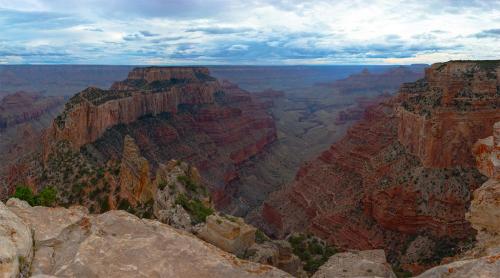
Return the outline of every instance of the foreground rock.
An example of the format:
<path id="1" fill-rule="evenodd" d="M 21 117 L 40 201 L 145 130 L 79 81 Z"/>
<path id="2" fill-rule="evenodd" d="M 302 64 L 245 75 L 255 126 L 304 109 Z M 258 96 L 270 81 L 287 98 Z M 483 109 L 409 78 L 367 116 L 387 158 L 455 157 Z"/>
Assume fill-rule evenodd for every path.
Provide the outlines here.
<path id="1" fill-rule="evenodd" d="M 370 250 L 368 251 L 350 252 L 340 253 L 332 256 L 312 277 L 315 278 L 351 277 L 379 277 L 396 278 L 396 277 L 386 260 L 384 250 Z"/>
<path id="2" fill-rule="evenodd" d="M 83 207 L 61 208 L 31 207 L 22 201 L 13 198 L 7 202 L 7 208 L 1 203 L 0 215 L 2 226 L 19 226 L 18 230 L 25 231 L 32 229 L 35 236 L 35 254 L 31 264 L 31 274 L 36 275 L 52 275 L 60 277 L 226 277 L 291 277 L 288 274 L 272 267 L 241 260 L 187 233 L 156 221 L 138 218 L 124 211 L 112 211 L 98 215 L 89 215 Z M 10 261 L 15 262 L 16 251 L 18 258 L 22 256 L 29 261 L 30 235 L 13 239 L 2 237 L 2 247 L 23 244 L 10 249 Z M 1 264 L 2 276 L 15 277 L 18 264 Z M 9 222 L 3 219 L 14 219 Z M 18 216 L 23 222 L 16 220 Z"/>
<path id="3" fill-rule="evenodd" d="M 33 249 L 32 234 L 30 230 L 23 222 L 20 218 L 10 211 L 4 204 L 0 202 L 0 275 L 3 277 L 18 277 L 20 270 L 24 269 L 26 262 L 31 260 L 33 253 Z"/>

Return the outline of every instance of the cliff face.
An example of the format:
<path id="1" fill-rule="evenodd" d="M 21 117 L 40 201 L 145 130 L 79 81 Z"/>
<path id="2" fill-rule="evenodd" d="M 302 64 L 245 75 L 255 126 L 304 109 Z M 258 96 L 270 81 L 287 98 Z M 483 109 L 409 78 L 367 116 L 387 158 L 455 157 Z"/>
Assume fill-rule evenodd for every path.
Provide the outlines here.
<path id="1" fill-rule="evenodd" d="M 485 69 L 478 63 L 449 62 L 441 65 L 433 65 L 423 80 L 403 86 L 399 94 L 386 102 L 367 108 L 363 119 L 349 130 L 344 138 L 314 160 L 306 163 L 298 172 L 295 181 L 283 190 L 274 193 L 262 207 L 261 214 L 263 221 L 259 226 L 277 236 L 283 236 L 291 231 L 304 230 L 311 232 L 337 245 L 349 248 L 363 249 L 384 248 L 392 262 L 406 261 L 405 268 L 418 272 L 422 262 L 402 259 L 410 257 L 408 246 L 421 234 L 434 243 L 450 242 L 448 248 L 472 236 L 473 232 L 465 217 L 472 191 L 484 183 L 484 178 L 475 168 L 470 152 L 473 142 L 485 134 L 492 133 L 491 122 L 499 120 L 500 110 L 496 104 L 498 98 L 491 95 L 492 91 L 477 89 L 491 86 L 481 85 L 481 79 L 488 84 L 498 84 L 498 76 L 492 81 L 491 69 Z M 459 103 L 444 101 L 433 108 L 429 101 L 435 97 L 436 92 L 468 91 L 467 96 L 459 98 Z M 430 140 L 431 134 L 437 134 L 431 139 L 444 149 L 439 157 L 430 152 L 423 156 L 413 144 L 423 144 L 418 140 Z M 429 134 L 416 133 L 423 137 L 414 136 L 416 141 L 408 140 L 410 132 L 414 132 L 420 127 L 419 121 L 439 122 L 442 128 L 439 132 Z M 460 77 L 448 77 L 448 69 L 463 68 L 474 69 L 473 79 L 460 83 Z M 462 102 L 477 103 L 471 110 L 459 110 Z M 437 261 L 428 260 L 424 265 L 431 265 Z M 432 92 L 427 86 L 439 88 Z M 431 110 L 420 115 L 424 108 Z M 438 68 L 444 70 L 442 77 Z M 457 88 L 457 84 L 462 84 L 463 88 Z M 411 121 L 408 115 L 414 115 Z"/>
<path id="2" fill-rule="evenodd" d="M 231 197 L 238 189 L 230 185 L 238 178 L 241 163 L 255 156 L 276 139 L 276 130 L 273 118 L 266 111 L 272 104 L 267 93 L 255 96 L 228 82 L 220 83 L 208 75 L 208 70 L 204 68 L 138 68 L 132 71 L 127 79 L 116 83 L 108 90 L 89 88 L 74 96 L 68 103 L 62 114 L 56 119 L 47 133 L 44 156 L 46 168 L 64 161 L 64 157 L 57 155 L 58 142 L 68 142 L 74 152 L 79 152 L 88 163 L 94 165 L 95 171 L 108 173 L 99 177 L 107 180 L 102 184 L 115 184 L 119 180 L 130 180 L 127 184 L 121 182 L 121 191 L 125 190 L 133 195 L 126 198 L 147 201 L 150 197 L 150 187 L 155 172 L 159 165 L 173 159 L 185 161 L 198 168 L 203 179 L 209 186 L 216 205 L 221 208 L 231 202 Z M 74 178 L 56 179 L 49 178 L 44 182 L 71 188 L 71 183 L 82 184 L 92 187 L 92 181 L 83 175 L 75 175 Z M 62 170 L 51 168 L 48 172 L 60 171 L 63 177 Z M 109 166 L 119 164 L 118 168 Z"/>
<path id="3" fill-rule="evenodd" d="M 425 167 L 439 167 L 444 168 L 458 165 L 468 167 L 475 165 L 471 147 L 477 140 L 491 134 L 493 124 L 500 119 L 498 111 L 500 107 L 500 63 L 493 61 L 484 61 L 479 63 L 467 62 L 459 62 L 440 64 L 435 64 L 426 70 L 426 79 L 422 82 L 414 83 L 411 89 L 403 88 L 403 93 L 408 99 L 404 101 L 400 109 L 400 117 L 398 133 L 398 139 L 411 153 L 419 157 Z"/>
<path id="4" fill-rule="evenodd" d="M 474 192 L 467 218 L 478 233 L 476 237 L 476 242 L 474 247 L 459 255 L 459 258 L 450 263 L 433 268 L 423 273 L 419 278 L 432 277 L 453 277 L 457 278 L 466 277 L 496 277 L 500 271 L 500 224 L 498 220 L 500 211 L 500 121 L 493 126 L 494 134 L 487 138 L 479 140 L 473 147 L 475 157 L 477 162 L 477 166 L 482 173 L 489 177 L 489 180 Z"/>
<path id="5" fill-rule="evenodd" d="M 47 141 L 69 140 L 72 146 L 76 149 L 99 138 L 109 128 L 119 124 L 128 124 L 135 121 L 141 117 L 149 114 L 156 115 L 163 112 L 177 113 L 178 105 L 183 104 L 193 105 L 198 104 L 208 104 L 214 102 L 214 93 L 220 89 L 218 82 L 203 72 L 209 73 L 207 69 L 175 68 L 150 68 L 144 69 L 138 68 L 133 70 L 125 81 L 114 83 L 110 90 L 103 90 L 95 88 L 89 88 L 71 98 L 62 114 L 56 119 L 48 132 Z"/>

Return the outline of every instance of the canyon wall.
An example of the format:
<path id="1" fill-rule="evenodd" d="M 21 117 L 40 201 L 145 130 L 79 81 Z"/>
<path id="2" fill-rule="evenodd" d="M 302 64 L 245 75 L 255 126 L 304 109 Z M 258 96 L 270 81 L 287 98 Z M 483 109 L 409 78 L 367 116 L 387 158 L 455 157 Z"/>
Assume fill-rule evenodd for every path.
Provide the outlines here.
<path id="1" fill-rule="evenodd" d="M 273 104 L 272 99 L 281 95 L 269 92 L 253 95 L 228 82 L 220 82 L 211 77 L 206 68 L 168 67 L 135 68 L 126 80 L 114 83 L 109 90 L 89 88 L 71 98 L 65 109 L 54 121 L 45 138 L 44 163 L 46 169 L 37 171 L 49 173 L 43 183 L 57 185 L 62 188 L 70 188 L 77 184 L 96 189 L 96 181 L 87 175 L 79 174 L 69 176 L 60 168 L 67 168 L 67 172 L 108 172 L 113 181 L 104 180 L 102 186 L 106 188 L 120 180 L 137 176 L 136 188 L 128 188 L 132 192 L 142 192 L 144 184 L 149 184 L 160 164 L 175 159 L 185 161 L 197 167 L 211 191 L 215 203 L 219 208 L 228 205 L 237 189 L 232 183 L 238 179 L 241 164 L 260 153 L 277 138 L 274 120 L 267 111 Z M 68 162 L 64 156 L 67 151 L 74 153 L 82 163 Z M 124 147 L 132 145 L 126 142 L 135 142 L 134 155 Z M 129 157 L 141 158 L 133 163 L 124 163 Z M 69 143 L 71 151 L 62 146 L 61 142 Z M 100 174 L 96 179 L 107 179 L 107 174 Z M 91 167 L 96 170 L 78 169 Z"/>
<path id="2" fill-rule="evenodd" d="M 144 69 L 136 68 L 129 75 L 127 80 L 113 84 L 110 90 L 103 90 L 96 88 L 88 88 L 74 96 L 69 100 L 63 113 L 57 117 L 52 126 L 48 131 L 48 141 L 69 140 L 72 146 L 76 149 L 99 138 L 109 128 L 118 124 L 128 124 L 147 114 L 155 115 L 164 112 L 176 112 L 179 104 L 203 104 L 214 103 L 214 93 L 220 89 L 219 84 L 212 77 L 208 80 L 199 78 L 196 74 L 201 75 L 208 69 L 172 68 L 173 69 L 152 68 Z"/>
<path id="3" fill-rule="evenodd" d="M 458 244 L 474 236 L 474 232 L 465 217 L 472 192 L 484 182 L 485 178 L 475 168 L 475 163 L 470 153 L 475 140 L 492 132 L 492 122 L 500 120 L 500 109 L 498 105 L 498 86 L 493 94 L 489 85 L 482 86 L 480 81 L 485 80 L 486 84 L 498 84 L 498 61 L 487 67 L 481 62 L 452 62 L 434 65 L 426 72 L 426 78 L 403 86 L 398 95 L 380 104 L 367 108 L 362 120 L 349 129 L 345 137 L 325 151 L 316 159 L 305 163 L 298 172 L 294 182 L 283 189 L 272 194 L 262 207 L 260 217 L 252 219 L 256 225 L 280 238 L 293 231 L 307 231 L 319 236 L 336 245 L 347 248 L 364 249 L 385 248 L 392 263 L 400 263 L 407 269 L 419 273 L 424 265 L 428 266 L 436 263 L 437 255 L 426 261 L 411 259 L 409 246 L 421 235 L 435 246 L 444 242 L 451 242 L 448 247 L 429 248 L 431 254 Z M 460 83 L 461 76 L 448 77 L 448 72 L 459 68 L 465 70 L 466 77 L 471 74 L 473 79 Z M 430 123 L 429 134 L 419 131 L 420 126 L 427 127 L 426 121 L 440 123 L 442 131 L 434 131 Z M 420 148 L 432 150 L 439 147 L 418 147 L 426 144 L 441 146 L 437 155 L 431 152 L 417 152 Z M 461 96 L 451 100 L 448 93 L 463 92 Z M 463 110 L 463 103 L 471 103 L 470 107 Z"/>
<path id="4" fill-rule="evenodd" d="M 500 106 L 500 95 L 499 91 L 500 83 L 500 70 L 492 61 L 490 66 L 487 62 L 476 63 L 461 62 L 442 64 L 435 64 L 427 70 L 425 82 L 417 83 L 419 93 L 403 92 L 408 98 L 399 110 L 400 116 L 398 131 L 398 139 L 411 153 L 419 157 L 425 167 L 438 167 L 445 168 L 459 165 L 465 167 L 474 165 L 474 160 L 470 147 L 479 139 L 491 134 L 493 125 L 500 117 L 497 110 Z"/>

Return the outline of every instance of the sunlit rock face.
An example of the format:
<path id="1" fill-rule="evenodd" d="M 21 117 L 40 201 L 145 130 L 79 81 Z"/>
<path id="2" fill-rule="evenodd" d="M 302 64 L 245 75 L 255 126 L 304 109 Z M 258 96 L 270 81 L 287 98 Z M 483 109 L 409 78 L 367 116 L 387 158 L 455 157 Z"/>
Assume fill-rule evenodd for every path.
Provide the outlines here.
<path id="1" fill-rule="evenodd" d="M 113 84 L 109 91 L 96 88 L 88 88 L 71 98 L 62 114 L 56 119 L 48 133 L 47 141 L 69 140 L 74 148 L 78 148 L 99 138 L 109 128 L 119 124 L 127 124 L 135 121 L 141 117 L 150 114 L 155 115 L 164 112 L 170 112 L 175 113 L 179 104 L 208 104 L 214 102 L 214 93 L 220 89 L 219 83 L 213 78 L 208 75 L 208 69 L 200 68 L 151 68 L 136 68 L 130 73 L 128 78 L 124 81 Z"/>
<path id="2" fill-rule="evenodd" d="M 486 179 L 478 170 L 472 153 L 473 145 L 478 139 L 493 134 L 493 123 L 500 120 L 498 62 L 451 62 L 433 65 L 427 70 L 425 78 L 416 82 L 402 85 L 398 95 L 380 104 L 367 108 L 362 119 L 350 129 L 342 140 L 334 144 L 314 160 L 307 162 L 298 171 L 294 182 L 283 189 L 272 194 L 261 208 L 261 219 L 255 219 L 255 225 L 281 238 L 292 231 L 309 231 L 334 244 L 348 248 L 363 249 L 385 248 L 391 262 L 399 262 L 406 252 L 405 248 L 420 235 L 429 236 L 434 243 L 445 242 L 460 242 L 474 236 L 474 231 L 465 217 L 472 194 Z M 407 269 L 417 272 L 430 265 L 421 267 L 418 262 L 408 263 Z"/>

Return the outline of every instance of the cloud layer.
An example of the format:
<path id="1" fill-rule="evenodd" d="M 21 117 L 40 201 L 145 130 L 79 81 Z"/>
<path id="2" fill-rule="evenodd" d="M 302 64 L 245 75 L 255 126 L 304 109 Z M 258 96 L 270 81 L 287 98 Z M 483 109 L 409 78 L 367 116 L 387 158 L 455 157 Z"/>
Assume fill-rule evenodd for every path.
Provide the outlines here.
<path id="1" fill-rule="evenodd" d="M 500 51 L 500 1 L 490 0 L 479 1 L 451 0 L 390 1 L 386 0 L 370 1 L 353 0 L 343 1 L 254 0 L 250 1 L 220 0 L 150 0 L 146 1 L 124 0 L 0 0 L 0 63 L 8 64 L 31 63 L 128 64 L 393 64 L 426 63 L 454 59 L 498 59 Z"/>

